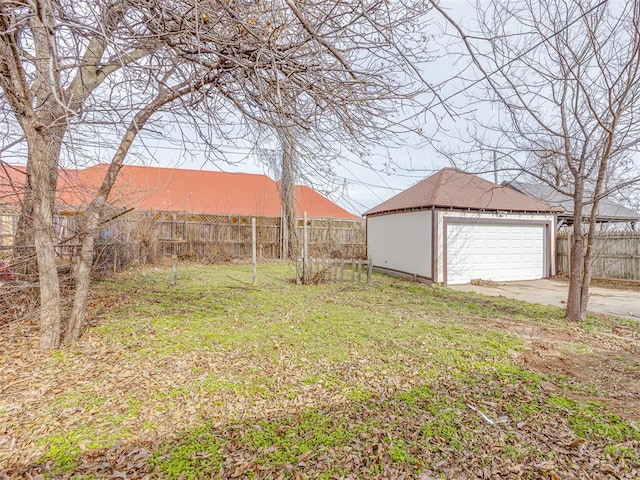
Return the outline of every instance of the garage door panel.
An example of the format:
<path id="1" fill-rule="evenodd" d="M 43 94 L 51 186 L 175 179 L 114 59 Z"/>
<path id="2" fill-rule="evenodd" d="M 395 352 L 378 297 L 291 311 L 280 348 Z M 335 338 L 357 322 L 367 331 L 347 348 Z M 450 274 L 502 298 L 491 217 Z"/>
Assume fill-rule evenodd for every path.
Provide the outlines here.
<path id="1" fill-rule="evenodd" d="M 501 225 L 473 223 L 475 224 L 448 224 L 447 229 L 447 282 L 451 284 L 468 282 L 475 278 L 498 281 L 532 279 L 545 277 L 545 224 L 507 224 Z"/>

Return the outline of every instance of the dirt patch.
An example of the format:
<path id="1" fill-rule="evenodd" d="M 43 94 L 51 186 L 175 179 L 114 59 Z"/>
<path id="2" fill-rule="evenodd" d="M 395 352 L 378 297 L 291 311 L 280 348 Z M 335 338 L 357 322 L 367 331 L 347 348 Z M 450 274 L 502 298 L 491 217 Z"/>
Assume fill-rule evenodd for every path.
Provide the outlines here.
<path id="1" fill-rule="evenodd" d="M 519 356 L 519 360 L 529 369 L 549 376 L 549 381 L 545 383 L 545 389 L 552 392 L 567 386 L 571 387 L 564 393 L 568 396 L 580 401 L 599 401 L 606 404 L 620 417 L 634 421 L 640 421 L 640 342 L 638 333 L 626 327 L 614 327 L 612 333 L 592 333 L 577 329 L 566 329 L 498 319 L 492 322 L 494 326 L 506 329 L 523 338 L 525 349 Z"/>
<path id="2" fill-rule="evenodd" d="M 599 401 L 608 405 L 620 417 L 636 421 L 640 420 L 640 406 L 638 402 L 640 395 L 640 369 L 629 364 L 628 360 L 621 360 L 618 356 L 606 353 L 601 353 L 585 355 L 558 350 L 547 344 L 537 343 L 523 355 L 523 363 L 533 370 L 555 377 L 566 378 L 569 382 L 574 381 L 594 389 L 594 392 L 586 393 L 579 390 L 566 392 L 567 396 L 583 401 Z"/>

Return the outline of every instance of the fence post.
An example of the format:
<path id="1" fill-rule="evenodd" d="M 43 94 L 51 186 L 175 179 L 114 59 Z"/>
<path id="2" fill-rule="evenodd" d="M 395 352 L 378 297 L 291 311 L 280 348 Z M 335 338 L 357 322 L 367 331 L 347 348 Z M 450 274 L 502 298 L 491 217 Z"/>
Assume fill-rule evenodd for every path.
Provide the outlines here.
<path id="1" fill-rule="evenodd" d="M 284 209 L 281 210 L 281 215 L 279 219 L 280 228 L 279 231 L 279 256 L 281 259 L 285 259 L 287 250 L 288 242 L 288 235 L 284 212 Z M 293 252 L 293 246 L 288 250 Z"/>
<path id="2" fill-rule="evenodd" d="M 253 268 L 252 277 L 252 286 L 255 286 L 257 283 L 257 251 L 256 244 L 257 240 L 256 231 L 256 220 L 253 216 L 251 220 L 252 234 L 252 264 Z"/>
<path id="3" fill-rule="evenodd" d="M 358 259 L 358 266 L 357 264 L 358 272 L 358 284 L 362 283 L 361 282 L 362 264 L 362 260 L 360 259 Z"/>
<path id="4" fill-rule="evenodd" d="M 334 229 L 334 220 L 333 218 L 329 218 L 328 235 L 328 241 L 329 245 L 334 245 L 335 238 Z"/>
<path id="5" fill-rule="evenodd" d="M 372 279 L 372 264 L 371 257 L 368 257 L 367 274 L 367 283 L 371 283 Z"/>
<path id="6" fill-rule="evenodd" d="M 184 239 L 186 250 L 187 251 L 182 253 L 190 254 L 189 249 L 190 251 L 189 245 L 188 224 L 188 214 L 186 209 L 184 214 L 183 229 Z"/>
<path id="7" fill-rule="evenodd" d="M 571 263 L 572 243 L 572 231 L 573 230 L 569 229 L 567 238 L 568 244 L 567 253 L 568 251 L 567 271 L 562 273 L 564 273 L 568 275 L 571 273 Z"/>
<path id="8" fill-rule="evenodd" d="M 309 284 L 310 276 L 308 270 L 308 240 L 307 217 L 307 213 L 305 210 L 303 213 L 303 252 L 302 250 L 303 256 L 303 284 Z"/>
<path id="9" fill-rule="evenodd" d="M 237 216 L 237 227 L 238 225 L 237 232 L 237 256 L 239 257 L 243 256 L 241 254 L 241 216 L 239 213 Z"/>
<path id="10" fill-rule="evenodd" d="M 172 256 L 172 284 L 175 285 L 177 284 L 177 254 L 174 252 Z"/>

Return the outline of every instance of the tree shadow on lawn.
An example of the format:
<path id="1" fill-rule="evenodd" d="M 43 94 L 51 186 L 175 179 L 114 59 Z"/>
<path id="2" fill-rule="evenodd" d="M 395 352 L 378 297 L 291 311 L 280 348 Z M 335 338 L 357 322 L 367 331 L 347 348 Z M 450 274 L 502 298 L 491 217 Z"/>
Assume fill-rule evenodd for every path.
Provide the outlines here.
<path id="1" fill-rule="evenodd" d="M 37 465 L 17 466 L 0 475 L 4 478 L 156 478 L 179 479 L 214 478 L 425 478 L 535 478 L 637 478 L 640 471 L 640 433 L 630 425 L 609 412 L 605 406 L 592 402 L 580 403 L 564 396 L 549 393 L 544 387 L 544 377 L 525 370 L 505 364 L 459 377 L 451 376 L 404 391 L 373 391 L 360 387 L 341 399 L 319 399 L 317 406 L 273 409 L 266 407 L 263 415 L 221 422 L 211 419 L 173 437 L 132 443 L 122 442 L 108 449 L 85 452 L 63 468 L 54 458 L 42 459 Z"/>

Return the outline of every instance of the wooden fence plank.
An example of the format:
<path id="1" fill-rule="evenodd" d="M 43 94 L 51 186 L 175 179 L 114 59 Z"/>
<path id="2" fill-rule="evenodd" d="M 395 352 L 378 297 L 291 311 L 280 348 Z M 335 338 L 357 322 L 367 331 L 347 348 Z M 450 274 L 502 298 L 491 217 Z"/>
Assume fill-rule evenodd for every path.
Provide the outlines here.
<path id="1" fill-rule="evenodd" d="M 640 232 L 605 232 L 595 236 L 592 269 L 593 277 L 636 281 L 640 281 Z M 557 274 L 569 274 L 570 266 L 571 236 L 558 236 L 557 241 Z"/>

